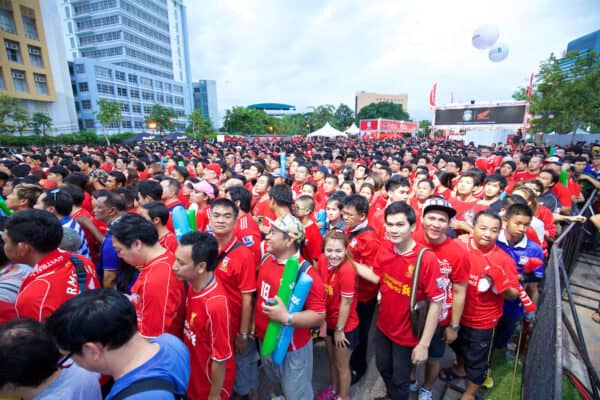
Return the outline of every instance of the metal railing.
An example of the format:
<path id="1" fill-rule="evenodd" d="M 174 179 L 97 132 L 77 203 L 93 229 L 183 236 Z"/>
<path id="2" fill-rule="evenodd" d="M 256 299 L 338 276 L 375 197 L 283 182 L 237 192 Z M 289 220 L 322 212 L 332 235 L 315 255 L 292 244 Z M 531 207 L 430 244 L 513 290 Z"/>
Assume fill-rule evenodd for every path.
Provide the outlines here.
<path id="1" fill-rule="evenodd" d="M 574 344 L 585 367 L 589 381 L 589 391 L 593 398 L 600 398 L 600 380 L 589 358 L 585 341 L 569 281 L 569 276 L 580 254 L 585 236 L 589 234 L 585 224 L 572 222 L 554 243 L 549 258 L 543 290 L 540 297 L 536 320 L 530 337 L 523 370 L 522 399 L 558 400 L 562 398 L 563 366 L 564 360 L 563 343 L 565 332 Z M 594 214 L 591 205 L 598 192 L 594 191 L 581 210 L 579 214 L 588 217 Z M 569 305 L 568 309 L 563 308 L 563 294 Z M 570 310 L 570 318 L 566 315 Z"/>

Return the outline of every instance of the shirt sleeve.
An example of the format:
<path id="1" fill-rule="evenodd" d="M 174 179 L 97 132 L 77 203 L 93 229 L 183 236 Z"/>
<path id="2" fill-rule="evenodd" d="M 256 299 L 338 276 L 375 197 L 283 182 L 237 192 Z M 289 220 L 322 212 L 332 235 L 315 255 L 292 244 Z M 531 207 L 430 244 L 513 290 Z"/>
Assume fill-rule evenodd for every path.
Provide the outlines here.
<path id="1" fill-rule="evenodd" d="M 304 310 L 310 310 L 319 313 L 326 313 L 325 294 L 323 283 L 320 276 L 316 270 L 312 267 L 310 267 L 307 272 L 313 280 L 313 282 L 308 295 L 304 306 Z"/>
<path id="2" fill-rule="evenodd" d="M 50 290 L 50 283 L 47 281 L 38 279 L 28 284 L 26 288 L 18 295 L 15 305 L 16 312 L 18 318 L 30 318 L 35 320 L 41 322 L 55 310 L 55 308 L 51 307 L 47 301 L 47 297 Z"/>
<path id="3" fill-rule="evenodd" d="M 459 283 L 464 283 L 469 281 L 469 259 L 466 252 L 460 254 L 457 258 L 456 265 L 452 265 L 452 272 L 450 277 L 452 282 Z"/>
<path id="4" fill-rule="evenodd" d="M 340 283 L 341 297 L 352 298 L 354 295 L 356 284 L 356 273 L 353 267 L 348 263 L 344 263 L 340 268 L 338 272 L 338 278 Z"/>
<path id="5" fill-rule="evenodd" d="M 238 255 L 243 258 L 243 260 L 240 265 L 239 277 L 240 279 L 238 288 L 241 293 L 252 293 L 256 291 L 256 287 L 257 283 L 256 279 L 256 266 L 254 263 L 254 258 L 250 249 L 244 247 L 240 247 L 241 250 Z"/>
<path id="6" fill-rule="evenodd" d="M 119 270 L 120 264 L 120 260 L 115 249 L 113 244 L 112 237 L 108 237 L 110 238 L 105 239 L 105 242 L 102 247 L 102 266 L 103 270 L 114 271 Z"/>
<path id="7" fill-rule="evenodd" d="M 422 262 L 419 280 L 419 290 L 423 292 L 429 301 L 434 302 L 439 302 L 444 301 L 445 296 L 444 291 L 444 284 L 440 269 L 440 262 L 433 252 L 427 250 L 423 255 L 421 262 Z"/>
<path id="8" fill-rule="evenodd" d="M 231 345 L 232 341 L 230 337 L 230 323 L 229 312 L 226 311 L 228 306 L 226 297 L 221 295 L 207 300 L 206 307 L 207 314 L 211 335 L 211 359 L 218 362 L 226 360 L 232 357 L 233 354 Z"/>

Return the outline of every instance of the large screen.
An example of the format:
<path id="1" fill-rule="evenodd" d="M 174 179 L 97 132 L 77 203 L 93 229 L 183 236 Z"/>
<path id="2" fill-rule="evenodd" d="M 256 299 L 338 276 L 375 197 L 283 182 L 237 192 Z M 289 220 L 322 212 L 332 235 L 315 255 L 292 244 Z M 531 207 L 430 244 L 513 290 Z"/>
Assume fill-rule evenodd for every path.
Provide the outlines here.
<path id="1" fill-rule="evenodd" d="M 517 106 L 479 106 L 467 107 L 459 109 L 436 110 L 435 115 L 435 125 L 477 125 L 500 124 L 522 124 L 524 120 L 526 109 L 526 105 L 519 105 Z"/>

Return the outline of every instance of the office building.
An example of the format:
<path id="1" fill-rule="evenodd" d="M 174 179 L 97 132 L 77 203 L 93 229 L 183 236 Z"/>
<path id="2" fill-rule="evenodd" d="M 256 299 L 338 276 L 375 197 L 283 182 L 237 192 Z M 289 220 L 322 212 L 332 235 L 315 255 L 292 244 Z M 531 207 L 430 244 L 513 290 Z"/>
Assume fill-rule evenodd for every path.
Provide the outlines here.
<path id="1" fill-rule="evenodd" d="M 408 112 L 408 94 L 385 94 L 369 92 L 361 91 L 356 94 L 355 99 L 355 116 L 359 113 L 361 109 L 368 105 L 373 103 L 384 102 L 390 102 L 396 104 L 401 104 L 405 112 Z"/>
<path id="2" fill-rule="evenodd" d="M 568 43 L 566 53 L 578 51 L 580 55 L 585 55 L 591 51 L 595 51 L 600 57 L 600 30 L 594 32 L 587 34 L 572 41 Z M 559 61 L 560 65 L 564 71 L 569 72 L 574 65 L 577 58 L 567 60 L 564 58 Z"/>
<path id="3" fill-rule="evenodd" d="M 77 120 L 67 65 L 65 59 L 64 35 L 60 26 L 52 26 L 52 21 L 59 20 L 57 0 L 0 0 L 0 39 L 5 49 L 0 54 L 0 95 L 6 95 L 20 100 L 21 105 L 27 109 L 30 115 L 37 112 L 45 113 L 52 118 L 52 127 L 48 134 L 70 133 L 78 130 Z"/>
<path id="4" fill-rule="evenodd" d="M 216 88 L 216 80 L 201 80 L 198 82 L 193 83 L 193 108 L 200 110 L 203 117 L 211 121 L 213 127 L 218 129 L 221 125 L 218 116 L 218 108 Z"/>
<path id="5" fill-rule="evenodd" d="M 191 113 L 193 107 L 186 13 L 182 0 L 62 0 L 60 10 L 66 30 L 66 48 L 69 60 L 74 63 L 73 78 L 80 110 L 80 122 L 86 127 L 91 124 L 87 106 L 91 101 L 91 111 L 97 110 L 97 100 L 101 98 L 117 99 L 133 108 L 145 110 L 147 103 L 155 103 L 174 108 L 178 114 L 176 125 L 184 126 L 186 114 Z M 124 121 L 122 129 L 138 131 L 144 130 L 135 116 Z M 82 95 L 78 87 L 85 82 L 90 89 Z M 182 88 L 182 92 L 166 91 L 167 86 L 173 88 Z M 130 81 L 129 76 L 137 76 L 138 82 Z M 78 66 L 85 68 L 85 72 L 78 73 Z M 110 77 L 102 72 L 110 69 Z M 117 79 L 126 75 L 126 80 Z M 141 98 L 133 96 L 138 92 Z M 182 98 L 184 104 L 178 104 Z M 95 122 L 95 128 L 100 126 Z"/>

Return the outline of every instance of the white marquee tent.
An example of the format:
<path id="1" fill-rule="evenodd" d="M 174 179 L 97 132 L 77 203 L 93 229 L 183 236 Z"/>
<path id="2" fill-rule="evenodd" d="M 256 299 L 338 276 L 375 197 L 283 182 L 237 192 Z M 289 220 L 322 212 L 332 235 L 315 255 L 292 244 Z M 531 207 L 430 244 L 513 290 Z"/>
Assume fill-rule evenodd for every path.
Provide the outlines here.
<path id="1" fill-rule="evenodd" d="M 326 137 L 330 138 L 341 137 L 347 137 L 346 134 L 334 128 L 327 122 L 323 127 L 307 135 L 308 138 L 315 137 Z"/>
<path id="2" fill-rule="evenodd" d="M 355 135 L 359 134 L 360 130 L 359 129 L 356 125 L 355 123 L 351 123 L 353 124 L 348 128 L 347 128 L 345 132 L 349 135 Z"/>

